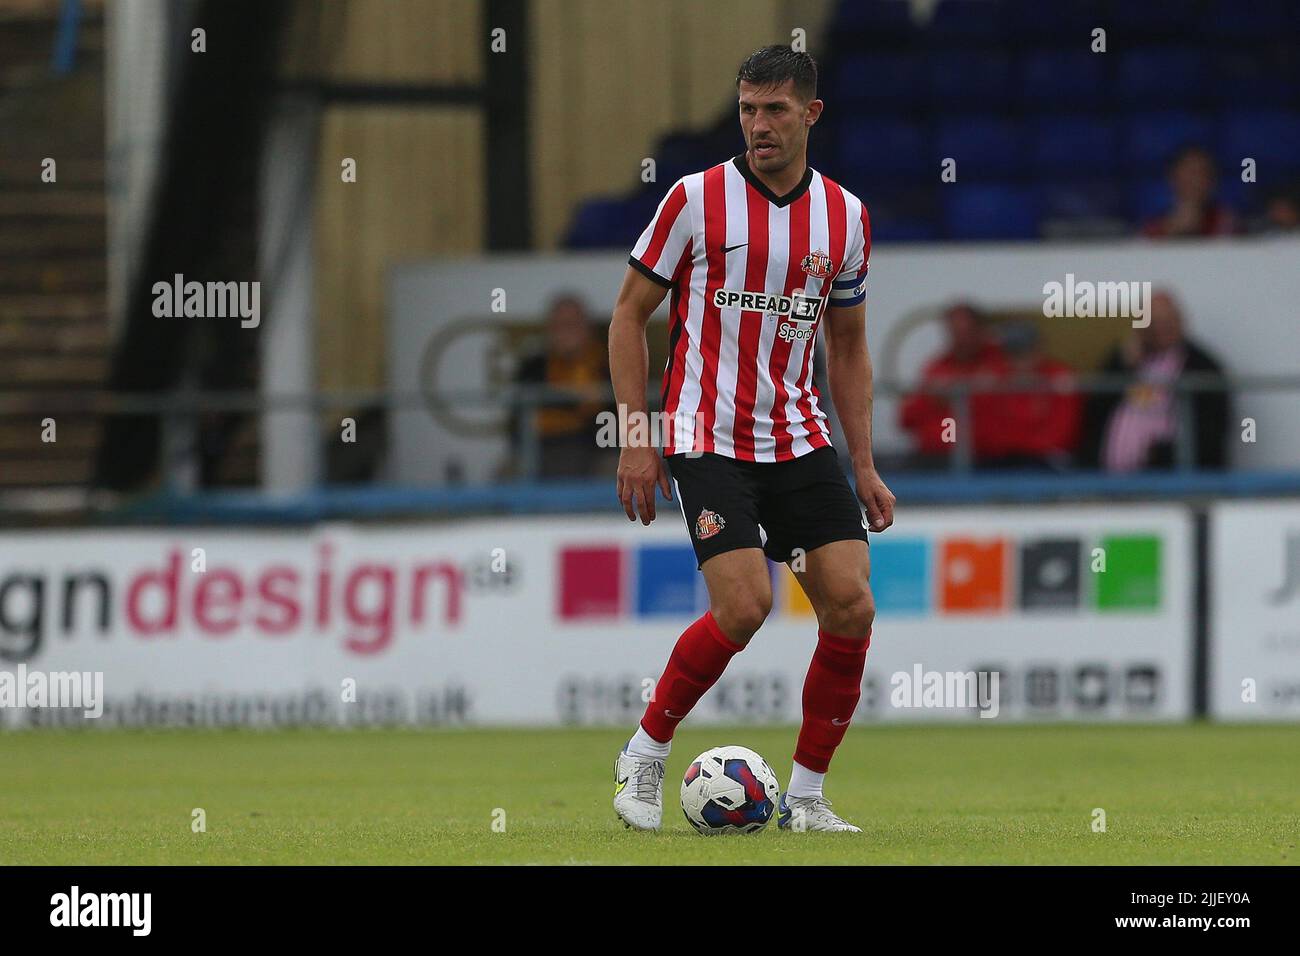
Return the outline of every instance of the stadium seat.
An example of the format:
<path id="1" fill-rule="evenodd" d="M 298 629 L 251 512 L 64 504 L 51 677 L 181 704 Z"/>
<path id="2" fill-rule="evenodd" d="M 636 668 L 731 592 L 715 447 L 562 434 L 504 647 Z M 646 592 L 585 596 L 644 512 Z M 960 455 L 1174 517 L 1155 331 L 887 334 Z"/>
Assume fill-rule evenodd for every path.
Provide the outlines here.
<path id="1" fill-rule="evenodd" d="M 1122 147 L 1125 161 L 1129 169 L 1144 175 L 1158 175 L 1163 173 L 1168 162 L 1179 149 L 1190 144 L 1211 145 L 1212 124 L 1204 115 L 1182 111 L 1131 114 L 1125 121 Z"/>
<path id="2" fill-rule="evenodd" d="M 835 13 L 831 31 L 833 35 L 853 34 L 854 46 L 882 46 L 894 48 L 900 43 L 909 41 L 917 35 L 917 27 L 912 17 L 910 0 L 841 0 Z"/>
<path id="3" fill-rule="evenodd" d="M 1134 182 L 1129 187 L 1128 193 L 1129 215 L 1139 225 L 1149 219 L 1160 216 L 1170 211 L 1173 200 L 1171 189 L 1165 179 L 1151 178 Z M 1239 179 L 1225 176 L 1220 178 L 1220 185 L 1215 198 L 1239 213 L 1248 208 L 1251 196 L 1250 187 L 1241 184 Z M 1257 191 L 1256 195 L 1263 195 Z"/>
<path id="4" fill-rule="evenodd" d="M 1038 236 L 1038 200 L 1033 189 L 1029 187 L 999 184 L 963 184 L 959 182 L 943 186 L 945 230 L 948 238 L 962 240 L 1032 239 Z"/>
<path id="5" fill-rule="evenodd" d="M 587 200 L 578 207 L 564 244 L 571 249 L 620 248 L 630 249 L 645 227 L 662 197 L 649 193 L 629 199 L 601 198 Z"/>
<path id="6" fill-rule="evenodd" d="M 868 174 L 888 174 L 900 177 L 915 178 L 936 177 L 939 171 L 938 161 L 925 128 L 916 123 L 902 120 L 881 119 L 856 123 L 840 129 L 837 136 L 836 165 L 842 176 L 853 178 Z"/>
<path id="7" fill-rule="evenodd" d="M 877 177 L 849 187 L 867 206 L 871 223 L 873 241 L 922 241 L 943 238 L 939 222 L 935 182 L 922 184 Z"/>
<path id="8" fill-rule="evenodd" d="M 1044 218 L 1078 220 L 1112 219 L 1122 217 L 1125 212 L 1121 191 L 1114 180 L 1104 179 L 1057 180 L 1051 179 L 1042 182 L 1039 188 L 1040 206 Z"/>
<path id="9" fill-rule="evenodd" d="M 1167 181 L 1162 178 L 1150 178 L 1136 181 L 1130 185 L 1128 199 L 1130 217 L 1139 224 L 1168 212 L 1172 203 L 1172 195 Z"/>
<path id="10" fill-rule="evenodd" d="M 1125 213 L 1120 188 L 1114 182 L 1100 181 L 1095 183 L 1082 183 L 1075 186 L 1054 183 L 1043 187 L 1041 193 L 1041 215 L 1039 223 L 1040 235 L 1042 239 L 1075 241 L 1122 238 L 1132 235 L 1135 228 Z"/>
<path id="11" fill-rule="evenodd" d="M 1212 79 L 1210 90 L 1213 101 L 1222 107 L 1238 107 L 1243 104 L 1264 107 L 1284 107 L 1300 101 L 1300 53 L 1294 46 L 1258 46 L 1249 50 L 1227 50 L 1216 53 L 1212 61 Z"/>
<path id="12" fill-rule="evenodd" d="M 986 0 L 940 0 L 934 10 L 933 17 L 926 31 L 925 38 L 928 44 L 947 47 L 958 46 L 966 50 L 981 45 L 991 45 L 1000 42 L 1006 35 L 1006 5 Z"/>
<path id="13" fill-rule="evenodd" d="M 668 165 L 693 169 L 700 168 L 702 156 L 708 152 L 700 134 L 676 133 L 665 136 L 659 143 L 653 154 L 661 168 Z"/>
<path id="14" fill-rule="evenodd" d="M 1105 18 L 1099 14 L 1097 0 L 1010 0 L 1007 5 L 1006 22 L 1009 35 L 1019 41 L 1048 42 L 1086 51 L 1091 40 L 1091 29 L 1105 24 Z"/>
<path id="15" fill-rule="evenodd" d="M 1248 184 L 1241 181 L 1239 164 L 1234 168 L 1225 169 L 1218 182 L 1217 198 L 1239 214 L 1256 213 L 1260 211 L 1270 188 L 1275 185 L 1293 181 L 1289 171 L 1283 172 L 1267 165 L 1260 175 L 1256 183 Z"/>
<path id="16" fill-rule="evenodd" d="M 1202 19 L 1202 35 L 1230 41 L 1255 43 L 1282 40 L 1300 40 L 1300 6 L 1292 0 L 1252 0 L 1249 4 L 1237 0 L 1209 0 Z"/>
<path id="17" fill-rule="evenodd" d="M 1116 99 L 1130 108 L 1142 109 L 1197 106 L 1205 96 L 1208 66 L 1204 53 L 1197 48 L 1140 49 L 1121 54 L 1116 79 Z"/>
<path id="18" fill-rule="evenodd" d="M 958 182 L 967 177 L 965 181 L 1019 176 L 1027 172 L 1028 160 L 1021 128 L 1016 122 L 998 116 L 978 117 L 956 116 L 944 118 L 939 122 L 936 135 L 938 157 L 957 159 Z"/>
<path id="19" fill-rule="evenodd" d="M 1117 0 L 1110 6 L 1102 26 L 1106 26 L 1111 42 L 1126 45 L 1133 40 L 1153 40 L 1160 41 L 1197 35 L 1200 25 L 1198 15 L 1199 5 L 1187 0 Z"/>
<path id="20" fill-rule="evenodd" d="M 1018 97 L 1022 105 L 1028 108 L 1073 109 L 1099 108 L 1104 103 L 1107 91 L 1106 62 L 1103 57 L 1085 50 L 1072 50 L 1064 51 L 1049 49 L 1026 53 L 1018 65 Z"/>
<path id="21" fill-rule="evenodd" d="M 911 112 L 923 106 L 928 100 L 926 59 L 919 54 L 903 53 L 873 53 L 845 57 L 835 70 L 827 92 L 828 102 L 835 104 L 838 109 L 865 107 L 876 113 L 887 111 Z"/>
<path id="22" fill-rule="evenodd" d="M 955 51 L 928 58 L 927 70 L 930 96 L 935 107 L 941 109 L 969 108 L 996 111 L 1004 109 L 1011 96 L 1012 84 L 1012 62 L 1006 54 L 999 52 L 970 52 Z"/>
<path id="23" fill-rule="evenodd" d="M 936 220 L 912 218 L 910 219 L 887 219 L 878 226 L 873 220 L 872 228 L 873 242 L 933 242 L 943 238 L 942 230 Z"/>
<path id="24" fill-rule="evenodd" d="M 1050 115 L 1039 118 L 1031 126 L 1031 154 L 1035 171 L 1042 176 L 1055 177 L 1059 174 L 1089 174 L 1097 176 L 1112 172 L 1119 162 L 1117 127 L 1112 120 L 1091 115 Z"/>
<path id="25" fill-rule="evenodd" d="M 1282 169 L 1300 168 L 1300 112 L 1274 110 L 1231 113 L 1222 117 L 1219 134 L 1217 156 L 1227 174 L 1238 172 L 1243 158 L 1252 156 L 1261 167 L 1267 165 Z"/>

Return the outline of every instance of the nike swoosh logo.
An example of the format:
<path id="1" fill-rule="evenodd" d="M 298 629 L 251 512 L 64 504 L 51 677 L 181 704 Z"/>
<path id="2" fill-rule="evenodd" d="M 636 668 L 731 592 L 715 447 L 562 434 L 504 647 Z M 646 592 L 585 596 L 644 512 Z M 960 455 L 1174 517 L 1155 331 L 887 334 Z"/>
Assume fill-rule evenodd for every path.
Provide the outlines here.
<path id="1" fill-rule="evenodd" d="M 664 713 L 668 717 L 674 719 L 684 719 L 686 715 L 676 715 L 672 714 L 670 710 L 665 709 Z"/>
<path id="2" fill-rule="evenodd" d="M 734 250 L 748 245 L 748 243 L 744 243 L 731 246 L 723 246 L 722 251 L 724 255 Z"/>
<path id="3" fill-rule="evenodd" d="M 849 723 L 851 718 L 842 720 L 836 718 L 832 718 L 832 724 L 836 726 L 843 726 Z"/>
<path id="4" fill-rule="evenodd" d="M 629 777 L 624 779 L 616 781 L 615 795 L 618 795 L 624 789 L 628 782 Z"/>

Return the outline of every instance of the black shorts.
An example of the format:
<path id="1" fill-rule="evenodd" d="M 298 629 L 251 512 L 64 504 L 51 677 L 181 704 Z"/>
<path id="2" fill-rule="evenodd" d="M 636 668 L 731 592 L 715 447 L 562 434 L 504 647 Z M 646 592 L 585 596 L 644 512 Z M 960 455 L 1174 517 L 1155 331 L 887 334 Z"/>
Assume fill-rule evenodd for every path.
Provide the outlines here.
<path id="1" fill-rule="evenodd" d="M 720 553 L 745 548 L 761 548 L 771 560 L 782 563 L 789 561 L 797 548 L 806 553 L 822 545 L 839 540 L 868 540 L 865 513 L 840 467 L 836 451 L 829 445 L 789 461 L 750 463 L 707 452 L 693 458 L 683 454 L 668 456 L 667 462 L 699 564 Z"/>

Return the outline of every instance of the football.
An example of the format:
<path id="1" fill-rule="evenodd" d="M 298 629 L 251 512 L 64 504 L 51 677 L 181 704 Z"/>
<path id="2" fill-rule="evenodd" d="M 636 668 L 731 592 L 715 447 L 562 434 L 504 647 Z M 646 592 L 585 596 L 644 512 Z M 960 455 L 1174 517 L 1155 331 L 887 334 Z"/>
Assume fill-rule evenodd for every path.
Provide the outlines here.
<path id="1" fill-rule="evenodd" d="M 763 829 L 774 814 L 779 796 L 779 783 L 768 763 L 757 753 L 742 746 L 721 746 L 702 753 L 688 767 L 681 787 L 681 803 L 686 818 L 699 833 L 709 835 L 728 833 L 755 833 Z"/>

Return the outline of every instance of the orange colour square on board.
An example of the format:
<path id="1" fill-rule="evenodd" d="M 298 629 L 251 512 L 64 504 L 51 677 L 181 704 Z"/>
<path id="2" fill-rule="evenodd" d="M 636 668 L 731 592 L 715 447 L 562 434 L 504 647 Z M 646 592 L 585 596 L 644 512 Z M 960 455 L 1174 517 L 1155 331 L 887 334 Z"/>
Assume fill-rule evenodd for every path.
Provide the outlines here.
<path id="1" fill-rule="evenodd" d="M 1005 609 L 1006 559 L 1006 542 L 1001 539 L 977 539 L 953 538 L 942 541 L 940 552 L 939 585 L 941 610 L 948 612 L 980 612 L 999 611 Z"/>

